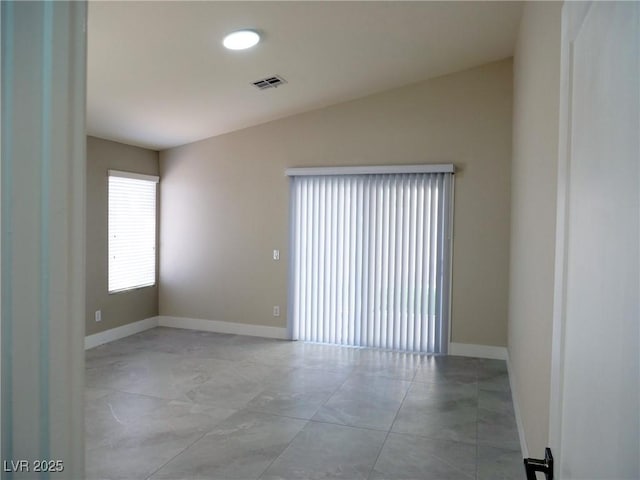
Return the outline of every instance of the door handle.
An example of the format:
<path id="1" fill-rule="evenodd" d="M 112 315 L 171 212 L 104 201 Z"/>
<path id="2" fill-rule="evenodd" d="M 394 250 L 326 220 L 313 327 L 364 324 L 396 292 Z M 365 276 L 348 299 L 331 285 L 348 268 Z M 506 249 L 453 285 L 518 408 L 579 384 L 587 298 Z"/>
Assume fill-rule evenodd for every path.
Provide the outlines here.
<path id="1" fill-rule="evenodd" d="M 540 472 L 544 473 L 546 480 L 553 480 L 553 457 L 550 448 L 545 448 L 545 459 L 524 458 L 524 463 L 527 480 L 536 480 L 536 472 Z"/>

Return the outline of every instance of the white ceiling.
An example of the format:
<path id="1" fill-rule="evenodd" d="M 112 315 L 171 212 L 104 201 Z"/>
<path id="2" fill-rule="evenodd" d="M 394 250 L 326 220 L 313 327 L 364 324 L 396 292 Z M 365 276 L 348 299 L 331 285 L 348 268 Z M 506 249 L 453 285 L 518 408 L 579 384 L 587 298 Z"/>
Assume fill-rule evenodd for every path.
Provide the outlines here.
<path id="1" fill-rule="evenodd" d="M 88 134 L 160 150 L 298 113 L 326 106 L 512 56 L 520 17 L 520 4 L 508 2 L 213 2 L 93 2 L 89 3 L 88 36 Z M 264 40 L 250 51 L 226 51 L 221 43 L 225 34 L 240 28 L 251 28 L 260 31 Z M 284 77 L 289 83 L 278 88 L 261 91 L 252 86 L 252 82 L 274 74 Z"/>

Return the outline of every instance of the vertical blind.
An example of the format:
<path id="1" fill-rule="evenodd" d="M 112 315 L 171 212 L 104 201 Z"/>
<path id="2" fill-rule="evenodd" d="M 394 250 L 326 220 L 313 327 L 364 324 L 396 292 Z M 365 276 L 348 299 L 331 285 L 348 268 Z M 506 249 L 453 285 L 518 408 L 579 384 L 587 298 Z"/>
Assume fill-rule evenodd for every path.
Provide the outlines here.
<path id="1" fill-rule="evenodd" d="M 451 224 L 452 173 L 408 173 L 402 174 L 331 175 L 292 176 L 291 181 L 291 222 L 292 264 L 290 292 L 292 338 L 315 342 L 371 347 L 416 352 L 445 353 L 448 345 L 448 330 Z"/>
<path id="2" fill-rule="evenodd" d="M 108 293 L 154 285 L 156 280 L 156 187 L 159 177 L 110 170 L 108 180 Z"/>

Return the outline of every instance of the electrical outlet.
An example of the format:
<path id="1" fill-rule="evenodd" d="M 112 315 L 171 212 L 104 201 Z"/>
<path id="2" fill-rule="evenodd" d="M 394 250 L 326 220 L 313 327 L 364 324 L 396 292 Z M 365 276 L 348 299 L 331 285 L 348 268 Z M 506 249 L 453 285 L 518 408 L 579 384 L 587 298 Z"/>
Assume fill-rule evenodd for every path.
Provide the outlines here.
<path id="1" fill-rule="evenodd" d="M 102 319 L 101 314 L 101 310 L 97 310 L 96 312 L 95 310 L 95 320 L 96 322 L 100 322 Z"/>
<path id="2" fill-rule="evenodd" d="M 273 316 L 276 317 L 280 316 L 280 307 L 278 306 L 274 306 L 273 309 Z"/>
<path id="3" fill-rule="evenodd" d="M 273 252 L 273 260 L 279 260 L 279 251 L 278 249 L 274 249 Z"/>

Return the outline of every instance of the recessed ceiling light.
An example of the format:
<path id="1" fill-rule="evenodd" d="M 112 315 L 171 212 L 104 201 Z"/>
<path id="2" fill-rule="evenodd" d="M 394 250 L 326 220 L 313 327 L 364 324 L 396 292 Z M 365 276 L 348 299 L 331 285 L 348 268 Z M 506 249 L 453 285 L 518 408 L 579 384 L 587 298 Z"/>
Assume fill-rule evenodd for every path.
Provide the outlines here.
<path id="1" fill-rule="evenodd" d="M 252 30 L 240 30 L 231 33 L 226 36 L 223 41 L 223 45 L 228 49 L 235 50 L 242 50 L 250 48 L 257 44 L 260 40 L 260 37 L 258 33 Z"/>

